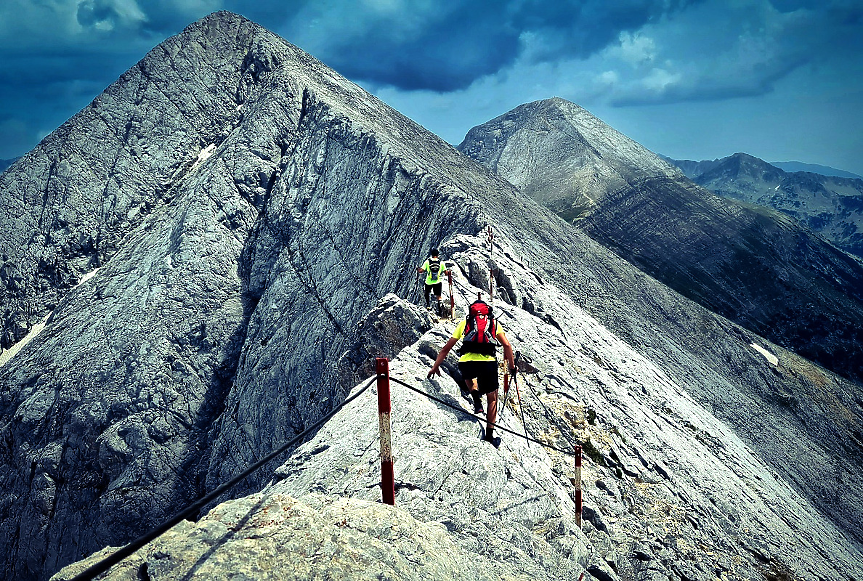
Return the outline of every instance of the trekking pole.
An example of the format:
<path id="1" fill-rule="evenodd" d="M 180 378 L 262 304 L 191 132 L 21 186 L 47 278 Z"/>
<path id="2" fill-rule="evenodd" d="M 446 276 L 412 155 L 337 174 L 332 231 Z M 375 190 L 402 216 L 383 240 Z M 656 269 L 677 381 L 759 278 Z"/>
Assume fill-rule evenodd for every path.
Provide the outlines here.
<path id="1" fill-rule="evenodd" d="M 520 397 L 520 393 L 518 387 L 517 377 L 518 371 L 518 362 L 521 355 L 517 350 L 516 354 L 514 364 L 515 362 L 515 370 L 513 374 L 513 380 L 515 384 L 516 389 L 516 393 L 519 403 L 519 407 L 521 412 L 521 416 L 523 423 L 526 438 L 529 437 L 524 416 L 524 410 L 522 401 Z M 527 445 L 529 448 L 529 438 L 527 441 Z"/>
<path id="2" fill-rule="evenodd" d="M 509 391 L 509 384 L 510 378 L 508 370 L 504 374 L 504 389 L 503 396 L 501 404 L 501 410 L 500 415 L 502 416 L 503 411 L 505 408 L 508 395 Z"/>
<path id="3" fill-rule="evenodd" d="M 493 254 L 493 245 L 494 235 L 490 224 L 487 230 L 487 238 L 489 245 L 489 289 L 490 303 L 493 307 L 494 301 L 494 291 L 493 287 L 494 283 L 494 273 L 492 260 Z"/>

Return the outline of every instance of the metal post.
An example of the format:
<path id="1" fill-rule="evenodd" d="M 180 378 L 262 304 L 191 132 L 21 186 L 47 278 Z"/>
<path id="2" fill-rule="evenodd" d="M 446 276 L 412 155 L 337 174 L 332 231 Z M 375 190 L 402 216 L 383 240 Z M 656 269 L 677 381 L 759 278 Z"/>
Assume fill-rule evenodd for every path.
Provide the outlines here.
<path id="1" fill-rule="evenodd" d="M 394 474 L 391 441 L 391 401 L 389 379 L 388 358 L 375 358 L 375 368 L 377 376 L 377 385 L 379 420 L 380 438 L 381 472 L 381 480 L 382 498 L 384 503 L 394 506 L 395 495 L 394 484 Z"/>
<path id="2" fill-rule="evenodd" d="M 450 319 L 454 319 L 454 301 L 453 288 L 452 273 L 450 269 L 447 270 L 448 281 L 450 300 Z"/>
<path id="3" fill-rule="evenodd" d="M 581 530 L 582 526 L 582 479 L 581 475 L 582 463 L 582 446 L 575 446 L 575 474 L 574 479 L 575 493 L 575 520 L 577 525 Z"/>

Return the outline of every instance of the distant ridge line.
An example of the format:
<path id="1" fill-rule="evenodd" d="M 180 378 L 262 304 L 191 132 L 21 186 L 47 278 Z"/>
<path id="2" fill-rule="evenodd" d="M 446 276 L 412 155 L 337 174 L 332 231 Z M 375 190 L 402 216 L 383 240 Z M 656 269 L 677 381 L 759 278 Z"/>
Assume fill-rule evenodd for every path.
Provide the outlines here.
<path id="1" fill-rule="evenodd" d="M 788 173 L 807 172 L 822 175 L 828 177 L 836 177 L 852 179 L 863 179 L 863 176 L 844 170 L 817 164 L 813 164 L 796 161 L 769 161 L 759 160 Z M 677 166 L 682 169 L 700 167 L 702 173 L 730 158 L 742 154 L 736 153 L 731 155 L 720 158 L 699 160 L 683 159 L 677 159 L 663 155 L 659 156 Z M 755 156 L 743 153 L 742 155 L 749 156 L 755 158 Z"/>

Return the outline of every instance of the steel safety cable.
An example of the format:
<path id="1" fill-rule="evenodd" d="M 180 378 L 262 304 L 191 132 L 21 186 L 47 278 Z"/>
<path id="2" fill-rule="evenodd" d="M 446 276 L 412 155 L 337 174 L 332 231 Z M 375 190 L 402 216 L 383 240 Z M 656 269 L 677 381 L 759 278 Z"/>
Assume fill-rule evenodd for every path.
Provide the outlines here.
<path id="1" fill-rule="evenodd" d="M 90 580 L 103 573 L 151 541 L 159 537 L 180 522 L 192 516 L 207 504 L 215 499 L 247 477 L 253 472 L 290 448 L 335 415 L 340 410 L 363 394 L 378 378 L 373 377 L 356 393 L 337 406 L 296 437 L 249 467 L 244 471 L 197 501 L 159 526 L 116 551 L 102 560 L 73 577 L 68 581 L 81 581 Z"/>
<path id="2" fill-rule="evenodd" d="M 481 420 L 485 420 L 482 417 L 467 411 L 462 408 L 449 403 L 433 395 L 412 386 L 390 375 L 390 380 L 401 385 L 406 388 L 463 414 Z M 575 456 L 577 452 L 564 450 L 554 446 L 516 432 L 500 425 L 496 423 L 490 423 L 491 426 L 511 434 L 528 441 L 569 456 Z"/>

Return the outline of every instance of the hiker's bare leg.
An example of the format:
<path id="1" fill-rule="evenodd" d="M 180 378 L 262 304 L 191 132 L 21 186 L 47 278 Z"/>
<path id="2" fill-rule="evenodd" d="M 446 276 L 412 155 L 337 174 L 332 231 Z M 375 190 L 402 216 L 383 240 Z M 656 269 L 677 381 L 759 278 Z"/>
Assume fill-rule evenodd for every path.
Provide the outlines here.
<path id="1" fill-rule="evenodd" d="M 469 379 L 464 382 L 473 401 L 474 411 L 473 409 L 474 414 L 481 413 L 483 412 L 481 401 L 482 396 L 480 395 L 478 387 L 478 381 L 475 379 Z"/>
<path id="2" fill-rule="evenodd" d="M 486 437 L 490 440 L 493 436 L 492 434 L 493 430 L 493 425 L 496 421 L 497 403 L 498 397 L 498 391 L 496 390 L 487 394 L 487 399 L 488 407 L 487 416 Z"/>

